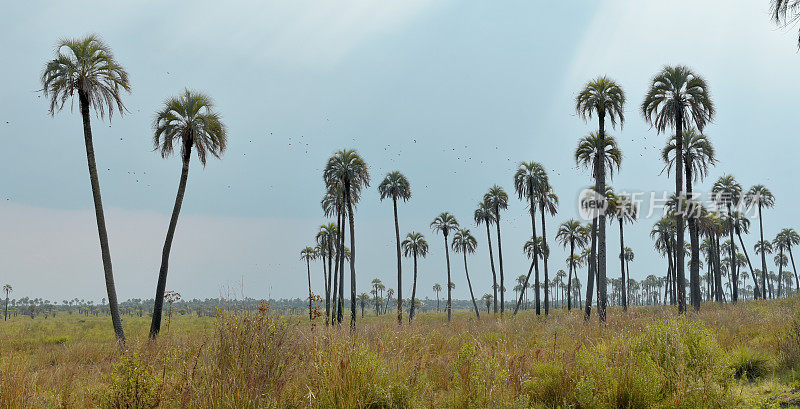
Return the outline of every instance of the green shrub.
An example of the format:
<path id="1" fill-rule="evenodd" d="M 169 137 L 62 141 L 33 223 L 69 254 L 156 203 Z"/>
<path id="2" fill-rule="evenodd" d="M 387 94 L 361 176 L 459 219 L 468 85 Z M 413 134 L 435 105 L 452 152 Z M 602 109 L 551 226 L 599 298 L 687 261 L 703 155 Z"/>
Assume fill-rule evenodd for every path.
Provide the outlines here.
<path id="1" fill-rule="evenodd" d="M 160 379 L 140 361 L 138 354 L 123 355 L 118 364 L 114 365 L 113 371 L 107 380 L 108 388 L 100 393 L 99 400 L 100 407 L 104 409 L 151 409 L 159 406 L 160 396 Z"/>
<path id="2" fill-rule="evenodd" d="M 785 365 L 789 368 L 795 369 L 800 367 L 800 315 L 796 315 L 790 322 L 786 328 L 779 345 L 780 349 Z"/>
<path id="3" fill-rule="evenodd" d="M 744 378 L 750 381 L 763 377 L 769 373 L 770 369 L 770 363 L 768 359 L 762 355 L 745 346 L 740 346 L 732 351 L 729 355 L 730 365 L 735 377 L 738 379 Z"/>
<path id="4" fill-rule="evenodd" d="M 531 402 L 544 404 L 544 406 L 551 407 L 562 405 L 569 397 L 572 389 L 568 375 L 564 371 L 563 367 L 554 363 L 540 362 L 532 364 L 530 378 L 523 382 L 522 387 L 523 393 L 527 394 Z"/>

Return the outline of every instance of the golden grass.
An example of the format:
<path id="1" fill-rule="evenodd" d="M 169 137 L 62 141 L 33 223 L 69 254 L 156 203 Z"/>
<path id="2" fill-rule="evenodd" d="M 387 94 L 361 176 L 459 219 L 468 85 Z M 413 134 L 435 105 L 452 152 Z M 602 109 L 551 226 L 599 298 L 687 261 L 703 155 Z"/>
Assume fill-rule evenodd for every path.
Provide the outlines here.
<path id="1" fill-rule="evenodd" d="M 0 324 L 0 408 L 153 408 L 462 408 L 589 407 L 775 407 L 799 399 L 796 371 L 800 368 L 800 298 L 791 300 L 746 302 L 739 305 L 704 305 L 700 313 L 678 318 L 673 307 L 633 307 L 626 314 L 617 308 L 609 310 L 607 325 L 584 321 L 581 311 L 554 310 L 547 319 L 526 311 L 501 319 L 459 311 L 448 325 L 445 314 L 420 314 L 412 325 L 397 326 L 393 315 L 362 319 L 353 335 L 348 328 L 326 328 L 321 320 L 312 327 L 304 317 L 255 312 L 227 311 L 214 318 L 174 316 L 170 330 L 154 342 L 147 342 L 148 319 L 126 316 L 124 322 L 129 340 L 123 353 L 116 347 L 108 318 L 61 314 L 49 319 L 20 317 Z"/>

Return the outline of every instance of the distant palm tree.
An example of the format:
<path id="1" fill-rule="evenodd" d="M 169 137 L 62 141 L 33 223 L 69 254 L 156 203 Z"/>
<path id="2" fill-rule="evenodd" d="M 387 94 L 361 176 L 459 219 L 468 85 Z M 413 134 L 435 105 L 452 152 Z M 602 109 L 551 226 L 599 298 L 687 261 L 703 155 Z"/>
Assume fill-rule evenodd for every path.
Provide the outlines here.
<path id="1" fill-rule="evenodd" d="M 756 254 L 760 254 L 765 259 L 767 254 L 773 254 L 773 249 L 771 241 L 762 241 L 757 242 L 754 246 L 754 250 Z M 766 273 L 762 270 L 761 277 L 762 275 L 762 286 L 764 293 L 762 294 L 762 298 L 767 298 L 767 292 Z M 770 287 L 769 296 L 772 299 L 772 292 Z"/>
<path id="2" fill-rule="evenodd" d="M 364 318 L 365 312 L 365 307 L 366 305 L 369 301 L 369 295 L 366 293 L 361 293 L 358 297 L 358 299 L 362 314 L 362 318 Z"/>
<path id="3" fill-rule="evenodd" d="M 800 290 L 800 280 L 798 280 L 798 276 L 792 253 L 792 247 L 800 244 L 800 236 L 794 229 L 790 228 L 783 228 L 779 234 L 782 238 L 789 253 L 791 262 L 793 269 L 795 281 L 795 288 Z"/>
<path id="4" fill-rule="evenodd" d="M 626 101 L 625 93 L 616 82 L 605 76 L 600 76 L 586 84 L 576 97 L 575 102 L 575 109 L 579 116 L 586 121 L 596 114 L 598 121 L 597 146 L 602 147 L 606 145 L 606 133 L 605 124 L 606 116 L 610 121 L 613 129 L 619 121 L 621 129 L 624 123 L 624 105 Z M 596 247 L 593 239 L 590 264 L 597 269 L 599 296 L 599 316 L 601 321 L 605 321 L 606 305 L 606 252 L 605 215 L 601 211 L 598 223 L 599 231 L 593 229 L 593 235 L 598 235 L 598 242 Z M 606 191 L 605 169 L 606 161 L 600 160 L 595 162 L 592 173 L 595 180 L 595 191 L 601 193 Z M 586 318 L 588 319 L 590 311 L 589 306 L 590 302 L 587 302 Z M 592 292 L 592 288 L 587 288 L 587 295 Z"/>
<path id="5" fill-rule="evenodd" d="M 744 253 L 744 256 L 751 274 L 750 274 L 754 282 L 754 291 L 753 295 L 756 299 L 760 292 L 760 288 L 758 282 L 759 281 L 752 264 L 747 251 L 747 248 L 744 244 L 742 237 L 742 231 L 746 234 L 749 233 L 750 219 L 746 217 L 740 212 L 733 212 L 733 222 L 735 231 L 739 240 L 739 243 Z M 791 255 L 791 248 L 790 253 Z"/>
<path id="6" fill-rule="evenodd" d="M 397 202 L 398 198 L 406 201 L 411 198 L 411 192 L 410 183 L 403 174 L 398 171 L 393 171 L 388 173 L 378 187 L 381 201 L 387 198 L 392 198 L 393 205 L 395 228 L 396 242 L 398 293 L 397 314 L 398 324 L 402 323 L 402 270 L 399 225 L 397 207 Z"/>
<path id="7" fill-rule="evenodd" d="M 504 281 L 504 275 L 501 238 L 500 229 L 500 210 L 504 210 L 507 209 L 508 203 L 508 196 L 501 186 L 493 185 L 485 195 L 483 199 L 487 206 L 488 207 L 493 210 L 494 214 L 497 236 L 498 246 L 498 255 L 500 275 L 499 290 L 500 288 L 500 309 L 501 315 L 503 314 L 505 305 L 504 294 L 505 290 Z"/>
<path id="8" fill-rule="evenodd" d="M 614 168 L 619 169 L 622 159 L 622 154 L 615 139 L 611 135 L 606 135 L 602 138 L 597 134 L 591 133 L 580 140 L 574 154 L 574 158 L 577 165 L 586 169 L 592 169 L 592 175 L 596 181 L 593 191 L 599 194 L 605 191 L 605 167 L 608 166 L 610 175 L 613 179 Z M 605 222 L 605 214 L 601 212 L 602 216 L 601 220 L 597 215 L 593 217 L 590 230 L 591 234 L 591 245 L 588 260 L 589 269 L 586 294 L 585 319 L 589 319 L 591 311 L 591 299 L 593 295 L 594 278 L 599 274 L 597 254 L 598 226 L 599 221 Z M 602 231 L 603 243 L 602 249 L 603 257 L 603 268 L 605 272 L 605 224 L 599 227 Z M 603 172 L 603 190 L 599 190 L 598 174 L 602 162 Z M 605 280 L 597 286 L 598 293 L 605 293 Z M 605 319 L 604 307 L 598 314 L 601 320 Z M 604 305 L 598 298 L 599 305 Z"/>
<path id="9" fill-rule="evenodd" d="M 454 251 L 462 253 L 463 255 L 466 276 L 473 305 L 475 309 L 476 315 L 479 319 L 479 310 L 474 295 L 468 270 L 467 255 L 468 254 L 474 253 L 477 246 L 477 242 L 468 229 L 459 229 L 453 236 L 452 246 Z"/>
<path id="10" fill-rule="evenodd" d="M 379 296 L 379 292 L 381 295 L 385 287 L 380 279 L 376 278 L 370 282 L 373 288 L 372 292 L 374 295 L 376 313 L 376 317 L 380 315 L 380 302 L 381 298 Z"/>
<path id="11" fill-rule="evenodd" d="M 630 278 L 630 262 L 634 260 L 635 255 L 633 251 L 630 247 L 625 247 L 623 255 L 626 265 L 626 270 L 627 284 L 629 285 L 631 282 L 636 283 L 636 281 Z M 632 292 L 629 287 L 626 297 Z"/>
<path id="12" fill-rule="evenodd" d="M 334 274 L 332 268 L 332 261 L 336 253 L 334 249 L 334 243 L 338 244 L 338 229 L 335 223 L 329 223 L 320 227 L 316 237 L 317 243 L 325 250 L 319 254 L 323 255 L 323 266 L 325 262 L 325 257 L 327 257 L 327 275 L 325 279 L 326 321 L 327 326 L 332 319 L 331 310 L 331 298 L 333 285 L 332 281 Z"/>
<path id="13" fill-rule="evenodd" d="M 741 200 L 742 187 L 735 179 L 732 175 L 722 175 L 714 184 L 712 188 L 712 192 L 715 202 L 719 205 L 726 207 L 728 216 L 728 224 L 727 229 L 730 235 L 729 239 L 733 244 L 734 238 L 734 231 L 733 206 L 737 205 Z M 738 299 L 738 278 L 735 271 L 731 272 L 733 285 L 732 289 L 731 300 L 735 303 Z M 729 246 L 729 253 L 728 258 L 732 260 L 735 259 L 733 246 Z"/>
<path id="14" fill-rule="evenodd" d="M 227 132 L 219 114 L 214 111 L 214 104 L 208 95 L 187 89 L 181 95 L 167 99 L 162 110 L 157 113 L 153 125 L 154 131 L 153 142 L 154 150 L 159 151 L 163 159 L 173 154 L 176 143 L 180 144 L 182 167 L 177 194 L 164 245 L 163 247 L 150 332 L 150 338 L 156 337 L 160 331 L 164 294 L 168 271 L 169 257 L 177 223 L 185 193 L 188 178 L 189 166 L 193 147 L 196 152 L 199 161 L 204 166 L 209 155 L 219 159 L 227 147 Z"/>
<path id="15" fill-rule="evenodd" d="M 568 261 L 569 267 L 567 282 L 567 294 L 570 295 L 567 299 L 567 305 L 569 311 L 572 307 L 572 290 L 571 288 L 573 272 L 577 275 L 575 261 L 575 250 L 576 246 L 580 247 L 584 247 L 588 244 L 589 232 L 580 222 L 574 219 L 570 219 L 560 225 L 556 235 L 556 239 L 565 249 L 569 244 L 570 254 Z"/>
<path id="16" fill-rule="evenodd" d="M 775 23 L 784 26 L 789 26 L 800 20 L 800 0 L 771 0 L 771 15 Z M 800 36 L 798 36 L 798 46 L 800 46 Z"/>
<path id="17" fill-rule="evenodd" d="M 87 159 L 96 217 L 106 286 L 112 323 L 117 341 L 124 342 L 125 336 L 121 321 L 113 275 L 112 265 L 93 144 L 90 117 L 90 107 L 102 118 L 108 113 L 110 119 L 116 109 L 122 116 L 126 110 L 121 98 L 122 91 L 130 92 L 130 85 L 127 72 L 116 60 L 109 46 L 94 34 L 83 38 L 62 40 L 57 44 L 55 58 L 47 62 L 41 76 L 42 90 L 45 97 L 49 99 L 49 111 L 51 115 L 62 110 L 67 101 L 73 101 L 73 96 L 77 92 L 82 120 Z"/>
<path id="18" fill-rule="evenodd" d="M 750 207 L 757 206 L 758 210 L 759 219 L 760 241 L 764 242 L 763 229 L 763 225 L 762 208 L 772 208 L 776 200 L 770 190 L 763 185 L 755 185 L 750 188 L 744 197 L 745 204 Z M 764 253 L 761 253 L 762 264 L 761 283 L 762 292 L 761 297 L 766 298 L 767 291 L 766 284 L 766 257 Z"/>
<path id="19" fill-rule="evenodd" d="M 484 294 L 482 297 L 487 309 L 487 314 L 489 314 L 492 303 L 493 296 L 490 294 Z"/>
<path id="20" fill-rule="evenodd" d="M 782 243 L 777 243 L 779 244 L 778 248 L 779 254 L 774 256 L 774 261 L 779 270 L 777 277 L 779 277 L 778 281 L 778 285 L 777 289 L 776 298 L 780 298 L 782 294 L 782 283 L 784 275 L 783 268 L 788 265 L 788 259 L 784 253 L 783 255 L 783 250 Z M 772 244 L 775 245 L 775 243 Z"/>
<path id="21" fill-rule="evenodd" d="M 300 251 L 301 259 L 302 260 L 306 261 L 307 265 L 308 292 L 309 321 L 313 319 L 312 312 L 312 292 L 311 287 L 310 266 L 310 262 L 317 257 L 316 251 L 311 247 L 307 247 Z"/>
<path id="22" fill-rule="evenodd" d="M 520 162 L 514 176 L 514 182 L 515 190 L 521 200 L 527 200 L 531 219 L 532 233 L 531 237 L 538 237 L 536 231 L 536 201 L 544 191 L 549 188 L 548 176 L 543 165 L 535 162 Z M 538 257 L 534 254 L 532 261 L 524 286 L 527 288 L 531 272 L 531 270 L 535 270 L 534 287 L 534 300 L 536 308 L 536 314 L 539 315 L 541 311 L 540 290 L 540 279 L 539 272 Z M 515 307 L 514 314 L 518 312 L 521 301 L 521 298 Z"/>
<path id="23" fill-rule="evenodd" d="M 448 298 L 446 307 L 449 321 L 451 320 L 452 306 L 452 285 L 450 264 L 448 242 L 448 236 L 451 231 L 455 231 L 459 226 L 458 222 L 454 216 L 447 212 L 444 212 L 439 215 L 431 222 L 430 226 L 435 233 L 439 232 L 444 236 L 447 269 Z M 438 303 L 438 292 L 437 294 L 437 305 Z M 502 276 L 502 267 L 501 269 L 501 278 Z"/>
<path id="24" fill-rule="evenodd" d="M 612 223 L 615 219 L 618 223 L 620 238 L 620 252 L 618 257 L 620 261 L 621 276 L 620 280 L 621 302 L 623 310 L 627 311 L 628 304 L 627 295 L 628 291 L 626 287 L 627 281 L 630 277 L 626 277 L 625 270 L 625 263 L 626 259 L 624 237 L 624 223 L 632 223 L 638 218 L 638 207 L 631 200 L 624 196 L 615 195 L 613 192 L 609 192 L 607 199 L 609 204 L 608 212 Z"/>
<path id="25" fill-rule="evenodd" d="M 557 214 L 559 199 L 548 182 L 547 186 L 542 190 L 537 193 L 537 201 L 539 205 L 542 225 L 542 234 L 541 238 L 543 243 L 543 247 L 547 249 L 547 240 L 545 216 L 547 215 L 554 216 Z M 549 253 L 545 253 L 543 258 L 544 276 L 544 301 L 545 315 L 549 315 L 549 305 L 550 301 L 549 294 L 549 282 L 548 263 Z"/>
<path id="26" fill-rule="evenodd" d="M 495 223 L 494 212 L 485 202 L 481 201 L 474 212 L 474 218 L 476 225 L 485 224 L 487 234 L 487 238 L 489 250 L 490 265 L 492 273 L 493 287 L 494 295 L 492 299 L 494 302 L 494 313 L 498 313 L 497 302 L 497 280 L 493 256 L 490 228 L 491 224 Z"/>
<path id="27" fill-rule="evenodd" d="M 13 290 L 12 286 L 8 284 L 5 284 L 2 289 L 5 294 L 5 300 L 4 317 L 4 321 L 7 320 L 8 316 L 8 312 L 9 296 L 10 294 Z"/>
<path id="28" fill-rule="evenodd" d="M 435 283 L 432 288 L 435 293 L 436 293 L 437 301 L 437 313 L 440 309 L 439 293 L 442 291 L 442 287 L 439 283 Z"/>
<path id="29" fill-rule="evenodd" d="M 684 154 L 683 159 L 686 178 L 686 187 L 687 197 L 692 200 L 691 205 L 695 204 L 692 185 L 694 181 L 702 181 L 709 171 L 710 166 L 716 164 L 715 150 L 708 137 L 698 132 L 693 128 L 689 128 L 683 135 L 682 145 Z M 690 266 L 690 286 L 692 297 L 692 304 L 695 311 L 699 311 L 700 305 L 699 242 L 699 234 L 694 209 L 690 207 L 688 221 L 691 247 Z M 661 156 L 668 174 L 675 165 L 675 153 L 677 149 L 676 135 L 673 135 L 667 142 L 666 146 L 662 149 Z"/>
<path id="30" fill-rule="evenodd" d="M 345 205 L 347 209 L 346 214 L 348 215 L 350 239 L 350 252 L 351 308 L 351 330 L 355 330 L 356 320 L 356 274 L 355 265 L 356 259 L 354 215 L 354 206 L 362 189 L 370 185 L 370 177 L 367 165 L 361 156 L 354 150 L 340 150 L 329 159 L 324 170 L 323 177 L 328 187 L 341 186 Z"/>
<path id="31" fill-rule="evenodd" d="M 402 247 L 405 257 L 413 257 L 414 269 L 411 303 L 409 314 L 409 322 L 412 322 L 414 316 L 416 300 L 416 291 L 418 272 L 418 257 L 426 257 L 429 247 L 422 234 L 415 232 L 410 232 L 402 243 Z"/>

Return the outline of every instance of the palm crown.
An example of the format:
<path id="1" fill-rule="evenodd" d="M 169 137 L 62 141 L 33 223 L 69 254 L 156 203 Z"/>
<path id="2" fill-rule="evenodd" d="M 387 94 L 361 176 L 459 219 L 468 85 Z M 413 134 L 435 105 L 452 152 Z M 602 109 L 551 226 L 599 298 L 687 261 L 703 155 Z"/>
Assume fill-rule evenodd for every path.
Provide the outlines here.
<path id="1" fill-rule="evenodd" d="M 621 87 L 614 81 L 607 77 L 601 76 L 589 82 L 584 89 L 579 92 L 575 100 L 575 109 L 579 116 L 584 120 L 591 119 L 594 114 L 600 117 L 608 116 L 613 128 L 619 122 L 621 127 L 624 122 L 624 104 L 626 100 L 625 94 Z"/>
<path id="2" fill-rule="evenodd" d="M 528 199 L 535 198 L 542 193 L 547 191 L 549 184 L 548 176 L 545 169 L 540 163 L 534 162 L 521 162 L 517 170 L 514 175 L 514 187 L 520 199 Z"/>
<path id="3" fill-rule="evenodd" d="M 477 246 L 477 242 L 474 236 L 472 236 L 470 230 L 466 229 L 460 229 L 453 235 L 452 246 L 453 250 L 457 252 L 470 253 L 474 253 Z"/>
<path id="4" fill-rule="evenodd" d="M 406 238 L 401 245 L 403 249 L 404 255 L 407 257 L 415 256 L 424 257 L 427 255 L 429 249 L 428 244 L 424 238 L 422 234 L 415 232 L 411 232 L 407 234 Z"/>
<path id="5" fill-rule="evenodd" d="M 593 132 L 579 140 L 578 146 L 575 151 L 574 156 L 577 165 L 587 169 L 592 169 L 592 176 L 596 177 L 595 173 L 597 169 L 597 160 L 603 160 L 605 164 L 609 169 L 610 175 L 613 179 L 614 168 L 619 169 L 622 159 L 622 154 L 618 146 L 615 138 L 609 135 L 605 135 L 602 142 L 598 135 Z"/>
<path id="6" fill-rule="evenodd" d="M 180 96 L 172 97 L 165 101 L 163 109 L 157 113 L 153 125 L 155 131 L 153 138 L 154 149 L 159 150 L 163 158 L 170 156 L 174 150 L 174 143 L 178 140 L 181 144 L 182 157 L 188 153 L 187 149 L 195 148 L 198 158 L 204 166 L 208 155 L 218 158 L 224 153 L 227 143 L 227 132 L 219 114 L 214 111 L 214 104 L 210 97 L 203 93 L 186 89 Z"/>
<path id="7" fill-rule="evenodd" d="M 355 204 L 362 190 L 370 185 L 370 176 L 366 162 L 363 159 L 355 150 L 345 149 L 336 152 L 329 160 L 323 172 L 323 177 L 326 184 L 329 188 L 339 185 L 344 186 L 345 182 L 349 183 L 350 189 L 348 193 Z"/>
<path id="8" fill-rule="evenodd" d="M 573 243 L 578 247 L 582 247 L 588 244 L 588 240 L 589 236 L 584 226 L 577 220 L 572 219 L 561 224 L 556 234 L 556 240 L 565 247 Z"/>
<path id="9" fill-rule="evenodd" d="M 380 199 L 383 200 L 387 198 L 398 199 L 405 201 L 409 200 L 411 197 L 411 190 L 409 181 L 403 174 L 398 171 L 393 171 L 388 173 L 378 187 L 378 191 L 380 195 Z"/>
<path id="10" fill-rule="evenodd" d="M 715 182 L 712 188 L 712 194 L 714 195 L 714 199 L 718 206 L 728 206 L 732 207 L 737 205 L 741 198 L 742 187 L 735 179 L 732 175 L 724 175 Z"/>
<path id="11" fill-rule="evenodd" d="M 477 225 L 484 223 L 491 226 L 495 221 L 495 216 L 493 211 L 485 201 L 480 201 L 474 213 L 474 220 Z"/>
<path id="12" fill-rule="evenodd" d="M 641 106 L 641 110 L 645 120 L 655 127 L 660 134 L 668 128 L 676 126 L 676 114 L 681 114 L 683 130 L 687 130 L 694 126 L 702 132 L 704 128 L 713 118 L 715 109 L 708 90 L 708 86 L 704 79 L 687 67 L 680 66 L 666 66 L 653 78 L 649 89 Z"/>
<path id="13" fill-rule="evenodd" d="M 715 149 L 707 136 L 702 134 L 692 128 L 682 133 L 682 147 L 685 165 L 691 166 L 692 176 L 695 181 L 703 179 L 708 173 L 709 167 L 714 165 L 717 161 L 715 155 Z M 676 135 L 673 134 L 668 140 L 666 145 L 661 152 L 661 158 L 665 165 L 668 175 L 675 165 L 675 153 L 677 149 L 676 142 Z"/>
<path id="14" fill-rule="evenodd" d="M 745 197 L 745 201 L 748 206 L 757 206 L 765 208 L 771 208 L 773 205 L 774 207 L 775 199 L 773 195 L 770 190 L 763 185 L 755 185 L 749 189 Z"/>
<path id="15" fill-rule="evenodd" d="M 430 227 L 432 228 L 434 232 L 441 232 L 446 238 L 451 231 L 458 229 L 459 225 L 458 222 L 454 216 L 448 212 L 444 212 L 439 215 L 430 223 Z"/>
<path id="16" fill-rule="evenodd" d="M 42 91 L 49 100 L 51 115 L 62 109 L 67 100 L 71 100 L 75 91 L 84 94 L 90 107 L 103 117 L 107 111 L 111 117 L 116 109 L 122 115 L 126 109 L 120 95 L 122 90 L 130 92 L 130 85 L 127 72 L 116 60 L 110 48 L 98 36 L 90 35 L 79 39 L 63 39 L 57 45 L 55 58 L 47 62 L 41 77 Z"/>
<path id="17" fill-rule="evenodd" d="M 484 196 L 484 202 L 492 209 L 497 213 L 497 211 L 503 209 L 507 209 L 508 203 L 508 196 L 502 187 L 494 184 Z M 497 214 L 494 215 L 497 217 Z"/>

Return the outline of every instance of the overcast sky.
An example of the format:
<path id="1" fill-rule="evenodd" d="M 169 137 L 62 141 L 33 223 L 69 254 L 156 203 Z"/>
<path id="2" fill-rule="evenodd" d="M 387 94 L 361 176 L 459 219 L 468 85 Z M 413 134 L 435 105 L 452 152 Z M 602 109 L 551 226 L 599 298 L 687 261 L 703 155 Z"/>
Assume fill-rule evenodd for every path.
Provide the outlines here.
<path id="1" fill-rule="evenodd" d="M 401 233 L 416 230 L 427 236 L 432 252 L 420 263 L 419 294 L 432 297 L 431 285 L 446 282 L 443 243 L 427 226 L 439 212 L 450 211 L 477 236 L 480 249 L 468 259 L 477 297 L 491 289 L 485 229 L 473 226 L 471 213 L 490 185 L 501 184 L 513 199 L 501 222 L 506 280 L 527 272 L 528 263 L 520 250 L 531 231 L 526 209 L 513 192 L 512 174 L 520 160 L 544 163 L 562 204 L 556 217 L 547 219 L 551 274 L 563 267 L 566 254 L 552 239 L 559 223 L 577 216 L 576 196 L 590 181 L 588 173 L 575 167 L 572 155 L 578 139 L 594 129 L 574 115 L 573 96 L 589 80 L 604 73 L 620 83 L 628 95 L 625 128 L 613 130 L 625 156 L 611 184 L 618 190 L 651 192 L 674 188 L 656 154 L 666 139 L 648 127 L 637 110 L 650 79 L 664 64 L 686 64 L 707 79 L 719 114 L 706 131 L 716 146 L 720 162 L 697 190 L 705 191 L 720 175 L 732 172 L 745 187 L 765 183 L 776 195 L 776 208 L 765 211 L 765 235 L 770 239 L 782 227 L 799 227 L 794 212 L 799 195 L 792 173 L 796 158 L 797 74 L 800 64 L 794 29 L 775 28 L 768 16 L 768 0 L 670 1 L 536 1 L 476 2 L 405 0 L 300 0 L 245 2 L 81 2 L 12 2 L 3 6 L 0 29 L 5 59 L 0 66 L 0 232 L 0 282 L 12 284 L 16 296 L 101 299 L 105 294 L 79 113 L 68 108 L 51 119 L 40 93 L 39 75 L 59 38 L 97 33 L 105 39 L 131 75 L 132 93 L 123 97 L 131 114 L 108 121 L 93 120 L 94 139 L 119 299 L 153 297 L 160 255 L 180 171 L 179 158 L 163 159 L 151 149 L 151 119 L 164 99 L 188 87 L 212 94 L 229 130 L 229 148 L 222 160 L 211 160 L 204 170 L 194 158 L 173 248 L 167 287 L 189 298 L 217 297 L 229 287 L 254 298 L 304 297 L 307 271 L 298 254 L 325 221 L 318 203 L 324 190 L 320 171 L 329 155 L 341 148 L 356 148 L 368 162 L 374 185 L 364 193 L 356 215 L 358 292 L 366 291 L 375 276 L 395 288 L 394 236 L 391 203 L 379 201 L 376 187 L 388 170 L 401 170 L 411 181 L 413 198 L 399 207 Z M 626 229 L 627 245 L 633 249 L 632 278 L 664 274 L 667 262 L 656 254 L 648 235 L 655 219 L 644 219 Z M 618 231 L 615 225 L 608 228 L 609 277 L 618 277 Z M 461 257 L 452 260 L 456 299 L 469 297 Z M 313 291 L 322 293 L 322 266 L 313 264 Z M 406 296 L 410 292 L 411 262 L 404 264 Z M 745 239 L 749 247 L 757 241 L 753 233 Z"/>

